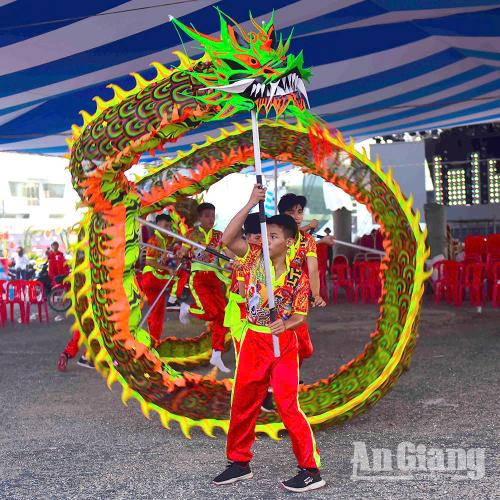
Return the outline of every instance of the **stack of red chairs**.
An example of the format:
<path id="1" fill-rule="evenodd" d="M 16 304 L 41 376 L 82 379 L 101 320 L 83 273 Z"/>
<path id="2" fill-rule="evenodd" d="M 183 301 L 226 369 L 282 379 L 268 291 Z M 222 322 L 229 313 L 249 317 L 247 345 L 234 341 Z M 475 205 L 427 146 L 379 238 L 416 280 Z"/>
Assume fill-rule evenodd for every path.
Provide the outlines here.
<path id="1" fill-rule="evenodd" d="M 320 294 L 324 301 L 328 303 L 328 295 L 327 280 L 326 276 L 328 267 L 328 255 L 329 245 L 319 242 L 318 241 L 317 248 L 318 270 L 319 274 L 320 284 Z"/>
<path id="2" fill-rule="evenodd" d="M 28 325 L 30 321 L 30 308 L 31 304 L 37 305 L 38 309 L 38 317 L 40 322 L 44 321 L 42 312 L 45 311 L 45 317 L 47 322 L 49 322 L 49 319 L 47 303 L 47 299 L 45 295 L 43 283 L 37 280 L 27 281 L 26 294 L 26 304 L 25 321 Z"/>
<path id="3" fill-rule="evenodd" d="M 438 268 L 438 279 L 435 283 L 434 294 L 435 303 L 439 304 L 444 297 L 448 303 L 453 303 L 457 306 L 462 305 L 464 288 L 463 273 L 463 264 L 459 262 L 450 260 L 444 260 L 435 264 Z"/>
<path id="4" fill-rule="evenodd" d="M 334 258 L 330 270 L 333 288 L 334 303 L 338 303 L 338 292 L 339 288 L 344 288 L 348 302 L 354 299 L 354 283 L 351 275 L 351 271 L 347 257 L 343 255 L 339 255 Z"/>
<path id="5" fill-rule="evenodd" d="M 359 260 L 353 263 L 353 268 L 355 291 L 355 302 L 358 304 L 360 297 L 364 303 L 376 303 L 381 293 L 381 279 L 380 268 L 381 262 L 379 257 L 367 260 Z"/>
<path id="6" fill-rule="evenodd" d="M 30 310 L 32 304 L 38 306 L 38 316 L 41 323 L 43 320 L 43 313 L 45 313 L 45 320 L 49 322 L 48 306 L 47 299 L 45 295 L 43 283 L 37 280 L 19 280 L 5 281 L 0 281 L 0 325 L 4 327 L 7 320 L 7 311 L 10 310 L 10 316 L 11 322 L 14 322 L 15 312 L 15 306 L 18 305 L 21 323 L 29 324 L 30 320 Z"/>
<path id="7" fill-rule="evenodd" d="M 485 304 L 484 284 L 485 274 L 485 265 L 482 263 L 472 262 L 464 265 L 464 280 L 462 293 L 467 290 L 469 291 L 469 300 L 471 304 L 477 307 Z"/>
<path id="8" fill-rule="evenodd" d="M 494 303 L 495 308 L 497 300 L 494 300 L 494 295 L 495 289 L 498 290 L 499 283 L 498 282 L 498 275 L 495 275 L 497 265 L 500 261 L 500 234 L 489 234 L 486 239 L 487 253 L 485 261 L 485 273 L 487 284 L 488 298 L 492 299 Z"/>
<path id="9" fill-rule="evenodd" d="M 492 297 L 493 307 L 497 307 L 500 303 L 500 261 L 496 261 L 492 266 L 492 273 L 493 283 L 491 289 L 491 293 Z"/>
<path id="10" fill-rule="evenodd" d="M 6 287 L 7 281 L 5 280 L 0 280 L 0 326 L 3 327 L 5 326 L 7 318 L 6 297 Z"/>
<path id="11" fill-rule="evenodd" d="M 495 279 L 495 264 L 500 261 L 500 234 L 491 234 L 485 237 L 483 236 L 468 236 L 464 241 L 464 265 L 466 269 L 473 264 L 482 264 L 482 286 L 486 283 L 486 293 L 481 287 L 481 300 L 483 304 L 488 299 L 493 300 L 493 294 L 495 286 L 498 286 Z M 473 288 L 472 292 L 471 303 L 476 304 L 478 300 L 476 293 Z M 479 267 L 475 266 L 476 279 L 479 279 Z M 464 275 L 468 275 L 467 269 Z"/>
<path id="12" fill-rule="evenodd" d="M 14 320 L 14 307 L 16 304 L 19 308 L 21 323 L 26 323 L 26 304 L 27 294 L 26 290 L 27 286 L 27 281 L 23 280 L 13 280 L 8 282 L 7 281 L 6 292 L 6 300 L 5 304 L 10 306 L 10 312 L 11 322 L 15 321 Z"/>

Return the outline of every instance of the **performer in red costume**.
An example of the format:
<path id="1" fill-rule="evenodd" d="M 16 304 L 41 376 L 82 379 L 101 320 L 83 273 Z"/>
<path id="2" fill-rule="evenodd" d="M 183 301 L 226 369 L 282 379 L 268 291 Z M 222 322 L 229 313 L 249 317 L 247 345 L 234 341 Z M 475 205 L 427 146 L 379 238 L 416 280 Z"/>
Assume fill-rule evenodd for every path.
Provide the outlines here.
<path id="1" fill-rule="evenodd" d="M 318 262 L 316 250 L 316 243 L 309 231 L 317 227 L 317 221 L 314 220 L 306 226 L 301 227 L 304 217 L 304 211 L 307 201 L 306 197 L 297 195 L 293 193 L 288 193 L 281 198 L 278 204 L 278 210 L 280 214 L 285 214 L 291 216 L 295 221 L 299 228 L 298 235 L 290 249 L 289 254 L 289 258 L 292 265 L 301 269 L 308 275 L 313 306 L 318 307 L 324 307 L 326 304 L 320 294 L 320 283 L 318 267 Z M 311 341 L 309 331 L 305 321 L 295 331 L 298 343 L 299 367 L 301 367 L 303 360 L 312 356 L 313 352 L 313 345 Z M 270 387 L 262 405 L 262 409 L 269 412 L 275 410 L 272 393 L 272 389 Z"/>
<path id="2" fill-rule="evenodd" d="M 148 247 L 146 254 L 146 264 L 143 271 L 141 285 L 146 295 L 150 307 L 162 292 L 162 295 L 149 315 L 147 319 L 150 336 L 157 344 L 162 336 L 165 308 L 165 295 L 163 288 L 173 272 L 172 268 L 167 266 L 168 258 L 166 252 L 174 247 L 175 241 L 172 237 L 166 236 L 156 229 L 152 236 L 148 241 L 148 244 L 158 248 L 156 249 Z M 170 229 L 171 224 L 171 220 L 169 216 L 165 214 L 161 214 L 156 217 L 156 224 L 164 229 Z"/>
<path id="3" fill-rule="evenodd" d="M 226 373 L 231 370 L 224 365 L 221 355 L 225 348 L 225 337 L 227 329 L 224 325 L 225 308 L 227 303 L 225 293 L 227 279 L 213 267 L 204 264 L 219 265 L 218 258 L 210 253 L 198 250 L 193 250 L 193 255 L 198 262 L 193 262 L 191 266 L 191 272 L 189 286 L 195 303 L 190 306 L 186 304 L 181 304 L 179 319 L 183 323 L 189 322 L 189 314 L 201 320 L 212 322 L 212 354 L 210 363 Z M 215 218 L 215 206 L 209 203 L 202 203 L 197 207 L 199 225 L 189 230 L 186 235 L 188 239 L 200 243 L 206 247 L 210 247 L 220 251 L 222 246 L 222 233 L 214 228 Z M 178 253 L 178 257 L 185 257 L 189 251 L 189 245 L 184 244 L 182 248 Z"/>
<path id="4" fill-rule="evenodd" d="M 247 324 L 243 331 L 238 362 L 233 385 L 231 415 L 227 441 L 227 457 L 230 462 L 225 471 L 214 479 L 216 485 L 228 484 L 253 477 L 249 464 L 253 456 L 251 448 L 255 439 L 255 424 L 269 384 L 273 387 L 278 412 L 289 434 L 300 471 L 297 475 L 281 484 L 287 489 L 294 491 L 305 491 L 322 487 L 325 483 L 319 473 L 320 459 L 312 430 L 298 403 L 298 347 L 295 329 L 306 320 L 309 300 L 309 286 L 308 279 L 301 269 L 290 265 L 287 259 L 287 253 L 297 237 L 297 224 L 289 215 L 276 215 L 267 220 L 270 259 L 271 259 L 277 319 L 271 323 L 268 305 L 262 247 L 258 245 L 251 245 L 241 236 L 241 227 L 249 211 L 265 197 L 265 188 L 256 185 L 248 202 L 229 224 L 223 235 L 223 243 L 240 258 L 245 277 L 247 313 Z M 280 352 L 276 354 L 273 348 L 273 335 L 278 335 Z"/>
<path id="5" fill-rule="evenodd" d="M 310 288 L 313 300 L 313 305 L 319 307 L 324 307 L 326 304 L 320 294 L 320 282 L 318 268 L 318 262 L 316 250 L 316 243 L 309 231 L 317 228 L 317 221 L 314 220 L 306 226 L 301 227 L 304 216 L 304 211 L 307 201 L 306 197 L 288 193 L 281 198 L 278 204 L 278 210 L 280 214 L 285 214 L 291 216 L 295 221 L 299 228 L 299 233 L 295 241 L 290 250 L 289 256 L 292 265 L 302 268 L 309 278 Z M 304 359 L 311 357 L 313 353 L 313 346 L 311 341 L 307 325 L 305 322 L 297 328 L 296 332 L 299 345 L 299 365 L 301 365 Z"/>

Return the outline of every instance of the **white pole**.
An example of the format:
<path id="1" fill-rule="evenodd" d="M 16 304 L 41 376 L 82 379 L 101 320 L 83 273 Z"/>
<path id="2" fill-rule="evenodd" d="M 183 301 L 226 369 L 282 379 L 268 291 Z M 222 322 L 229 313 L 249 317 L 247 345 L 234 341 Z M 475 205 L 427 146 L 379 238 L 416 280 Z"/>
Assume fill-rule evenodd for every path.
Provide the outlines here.
<path id="1" fill-rule="evenodd" d="M 264 266 L 266 278 L 266 285 L 268 296 L 268 303 L 270 314 L 271 322 L 276 321 L 276 316 L 274 296 L 270 263 L 270 259 L 267 232 L 266 220 L 264 206 L 262 200 L 259 204 L 259 216 L 261 232 Z M 258 127 L 258 122 L 255 110 L 251 110 L 252 128 L 254 151 L 254 158 L 257 184 L 263 185 L 262 168 L 261 164 L 260 143 Z M 275 357 L 279 357 L 280 353 L 279 340 L 277 335 L 273 335 L 273 345 Z"/>
<path id="2" fill-rule="evenodd" d="M 278 167 L 277 162 L 278 161 L 274 160 L 274 188 L 275 208 L 275 214 L 278 214 Z"/>
<path id="3" fill-rule="evenodd" d="M 156 224 L 152 223 L 141 218 L 137 218 L 138 222 L 154 229 L 160 232 L 177 239 L 189 245 L 212 254 L 224 260 L 231 261 L 229 257 L 209 247 L 205 247 L 205 246 L 189 239 L 176 233 L 161 227 Z"/>
<path id="4" fill-rule="evenodd" d="M 339 245 L 353 248 L 358 249 L 365 252 L 370 253 L 376 254 L 381 256 L 385 256 L 387 254 L 383 251 L 381 251 L 373 248 L 367 247 L 362 246 L 340 240 L 334 239 L 334 244 L 338 244 Z M 321 240 L 318 241 L 321 242 Z"/>
<path id="5" fill-rule="evenodd" d="M 153 303 L 149 308 L 147 312 L 143 317 L 140 322 L 138 326 L 138 328 L 142 328 L 142 327 L 158 302 L 163 295 L 166 291 L 168 287 L 176 275 L 177 271 L 179 270 L 182 265 L 182 261 L 181 261 L 170 278 L 166 283 L 158 295 Z"/>

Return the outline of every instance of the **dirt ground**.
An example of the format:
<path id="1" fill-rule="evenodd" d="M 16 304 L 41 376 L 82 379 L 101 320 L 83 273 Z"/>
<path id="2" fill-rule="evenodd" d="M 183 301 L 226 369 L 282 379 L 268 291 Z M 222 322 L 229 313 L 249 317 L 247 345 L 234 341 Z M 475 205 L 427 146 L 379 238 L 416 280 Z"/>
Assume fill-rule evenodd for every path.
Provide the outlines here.
<path id="1" fill-rule="evenodd" d="M 190 441 L 175 426 L 169 431 L 162 428 L 157 417 L 146 421 L 133 399 L 127 407 L 121 403 L 117 385 L 111 393 L 99 374 L 71 363 L 66 374 L 55 370 L 58 355 L 68 340 L 69 320 L 40 325 L 37 321 L 28 326 L 15 323 L 0 330 L 0 499 L 50 498 L 177 499 L 288 498 L 290 494 L 280 489 L 277 482 L 296 473 L 288 436 L 278 442 L 262 436 L 255 442 L 254 480 L 227 487 L 213 487 L 210 480 L 225 467 L 225 437 L 220 433 L 213 439 L 195 430 Z M 316 436 L 322 459 L 326 488 L 301 496 L 309 498 L 376 498 L 384 499 L 451 498 L 500 498 L 499 409 L 500 309 L 485 308 L 480 315 L 471 307 L 436 306 L 426 299 L 422 315 L 419 337 L 410 370 L 402 376 L 392 391 L 367 413 L 344 424 L 316 432 Z M 316 351 L 313 358 L 304 364 L 302 377 L 306 383 L 332 372 L 361 352 L 374 326 L 377 310 L 375 306 L 342 303 L 311 313 L 310 324 Z M 424 473 L 408 478 L 398 470 L 376 474 L 359 472 L 353 453 L 361 446 L 376 454 L 376 448 L 390 449 L 395 456 L 398 446 L 407 441 L 418 450 L 460 448 L 471 452 L 484 448 L 484 475 L 476 468 L 480 477 L 475 480 L 444 472 Z M 201 331 L 200 323 L 182 327 L 173 313 L 169 313 L 164 328 L 169 335 L 192 335 Z M 234 367 L 233 354 L 224 354 L 228 366 Z M 476 465 L 481 464 L 479 450 L 477 456 Z"/>

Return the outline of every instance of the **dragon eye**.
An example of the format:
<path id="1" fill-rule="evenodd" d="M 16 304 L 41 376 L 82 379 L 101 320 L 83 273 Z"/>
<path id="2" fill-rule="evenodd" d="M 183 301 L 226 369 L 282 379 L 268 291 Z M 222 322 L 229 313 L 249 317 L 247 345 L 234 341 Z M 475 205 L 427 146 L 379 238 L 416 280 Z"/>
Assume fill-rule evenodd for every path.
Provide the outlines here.
<path id="1" fill-rule="evenodd" d="M 223 59 L 222 61 L 233 70 L 246 70 L 246 68 L 241 64 L 237 62 L 236 61 Z"/>
<path id="2" fill-rule="evenodd" d="M 256 58 L 252 56 L 242 55 L 236 55 L 235 57 L 241 61 L 248 66 L 254 69 L 258 69 L 261 66 L 259 62 Z"/>

